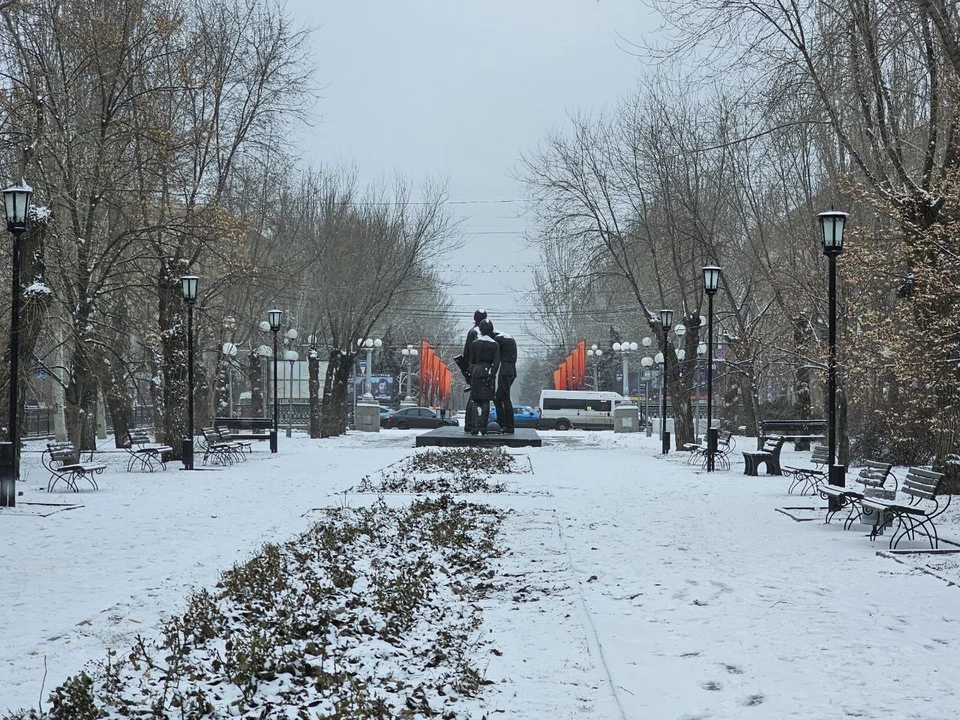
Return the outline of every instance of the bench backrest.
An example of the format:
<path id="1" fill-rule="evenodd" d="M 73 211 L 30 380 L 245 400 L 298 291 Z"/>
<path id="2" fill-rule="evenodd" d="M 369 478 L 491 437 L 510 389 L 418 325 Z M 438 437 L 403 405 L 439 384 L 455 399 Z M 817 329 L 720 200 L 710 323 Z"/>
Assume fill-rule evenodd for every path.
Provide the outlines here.
<path id="1" fill-rule="evenodd" d="M 67 465 L 79 463 L 79 454 L 72 443 L 66 443 L 49 443 L 47 446 L 47 451 L 51 460 L 60 465 Z"/>
<path id="2" fill-rule="evenodd" d="M 214 427 L 219 430 L 226 428 L 231 431 L 242 430 L 273 429 L 273 420 L 270 418 L 254 418 L 240 417 L 238 418 L 214 418 Z"/>
<path id="3" fill-rule="evenodd" d="M 910 467 L 903 483 L 901 490 L 916 499 L 926 499 L 933 500 L 943 480 L 944 474 L 931 471 L 920 468 Z"/>
<path id="4" fill-rule="evenodd" d="M 857 481 L 866 487 L 875 488 L 884 488 L 888 478 L 894 478 L 891 464 L 867 460 L 858 475 Z"/>
<path id="5" fill-rule="evenodd" d="M 818 445 L 812 449 L 810 462 L 815 465 L 826 465 L 830 463 L 829 450 L 828 446 Z"/>
<path id="6" fill-rule="evenodd" d="M 138 445 L 149 444 L 151 441 L 145 430 L 134 428 L 130 428 L 127 432 L 128 445 Z"/>
<path id="7" fill-rule="evenodd" d="M 783 445 L 785 438 L 777 435 L 770 435 L 765 438 L 762 450 L 765 452 L 777 453 Z"/>
<path id="8" fill-rule="evenodd" d="M 788 435 L 801 433 L 807 435 L 819 435 L 825 433 L 826 429 L 826 421 L 821 419 L 786 419 L 782 420 L 769 420 L 761 421 L 761 428 L 764 436 L 770 431 Z"/>
<path id="9" fill-rule="evenodd" d="M 208 427 L 201 430 L 203 436 L 206 441 L 220 442 L 222 439 L 216 428 Z"/>

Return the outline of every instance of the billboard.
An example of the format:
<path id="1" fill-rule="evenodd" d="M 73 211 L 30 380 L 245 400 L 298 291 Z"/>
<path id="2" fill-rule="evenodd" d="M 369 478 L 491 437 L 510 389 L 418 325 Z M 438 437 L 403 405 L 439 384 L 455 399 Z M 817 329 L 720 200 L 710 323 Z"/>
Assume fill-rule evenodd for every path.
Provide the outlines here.
<path id="1" fill-rule="evenodd" d="M 390 375 L 373 375 L 371 381 L 371 390 L 373 397 L 379 401 L 392 401 L 394 398 L 394 376 Z M 355 379 L 356 383 L 356 393 L 358 397 L 364 393 L 364 382 L 365 378 L 358 375 Z"/>

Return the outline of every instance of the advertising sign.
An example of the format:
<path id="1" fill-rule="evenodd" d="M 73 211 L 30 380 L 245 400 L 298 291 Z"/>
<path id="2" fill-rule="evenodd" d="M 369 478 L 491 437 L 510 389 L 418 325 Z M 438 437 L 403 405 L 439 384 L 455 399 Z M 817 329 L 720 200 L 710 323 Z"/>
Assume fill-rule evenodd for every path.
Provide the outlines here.
<path id="1" fill-rule="evenodd" d="M 381 401 L 392 401 L 394 398 L 394 376 L 390 375 L 372 375 L 371 390 L 374 398 Z M 356 391 L 358 396 L 363 393 L 364 381 L 364 377 L 356 377 Z"/>

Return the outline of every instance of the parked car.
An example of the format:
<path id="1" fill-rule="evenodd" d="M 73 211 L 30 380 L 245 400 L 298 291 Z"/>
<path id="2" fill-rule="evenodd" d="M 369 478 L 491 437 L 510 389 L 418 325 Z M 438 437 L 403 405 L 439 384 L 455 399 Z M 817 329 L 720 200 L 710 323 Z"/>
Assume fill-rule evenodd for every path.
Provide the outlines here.
<path id="1" fill-rule="evenodd" d="M 449 417 L 440 418 L 440 414 L 429 408 L 419 407 L 403 408 L 396 412 L 385 421 L 384 427 L 388 428 L 407 429 L 413 428 L 420 429 L 433 429 L 443 426 L 456 426 L 460 424 L 455 418 Z"/>
<path id="2" fill-rule="evenodd" d="M 379 409 L 380 410 L 379 417 L 381 427 L 385 427 L 385 422 L 395 411 L 391 408 L 383 406 L 380 406 Z"/>
<path id="3" fill-rule="evenodd" d="M 514 427 L 521 428 L 537 428 L 539 416 L 535 409 L 529 406 L 514 406 Z M 490 414 L 490 422 L 498 422 L 495 408 L 491 403 Z"/>

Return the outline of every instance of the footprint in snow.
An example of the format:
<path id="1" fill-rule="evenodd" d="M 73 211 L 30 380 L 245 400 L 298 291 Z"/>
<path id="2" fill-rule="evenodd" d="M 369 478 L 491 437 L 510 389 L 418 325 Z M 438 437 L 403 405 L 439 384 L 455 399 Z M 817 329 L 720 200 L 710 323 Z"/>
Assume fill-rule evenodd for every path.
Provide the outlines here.
<path id="1" fill-rule="evenodd" d="M 755 694 L 749 696 L 742 701 L 742 705 L 745 707 L 749 707 L 756 706 L 761 704 L 765 701 L 765 697 L 761 694 Z"/>

